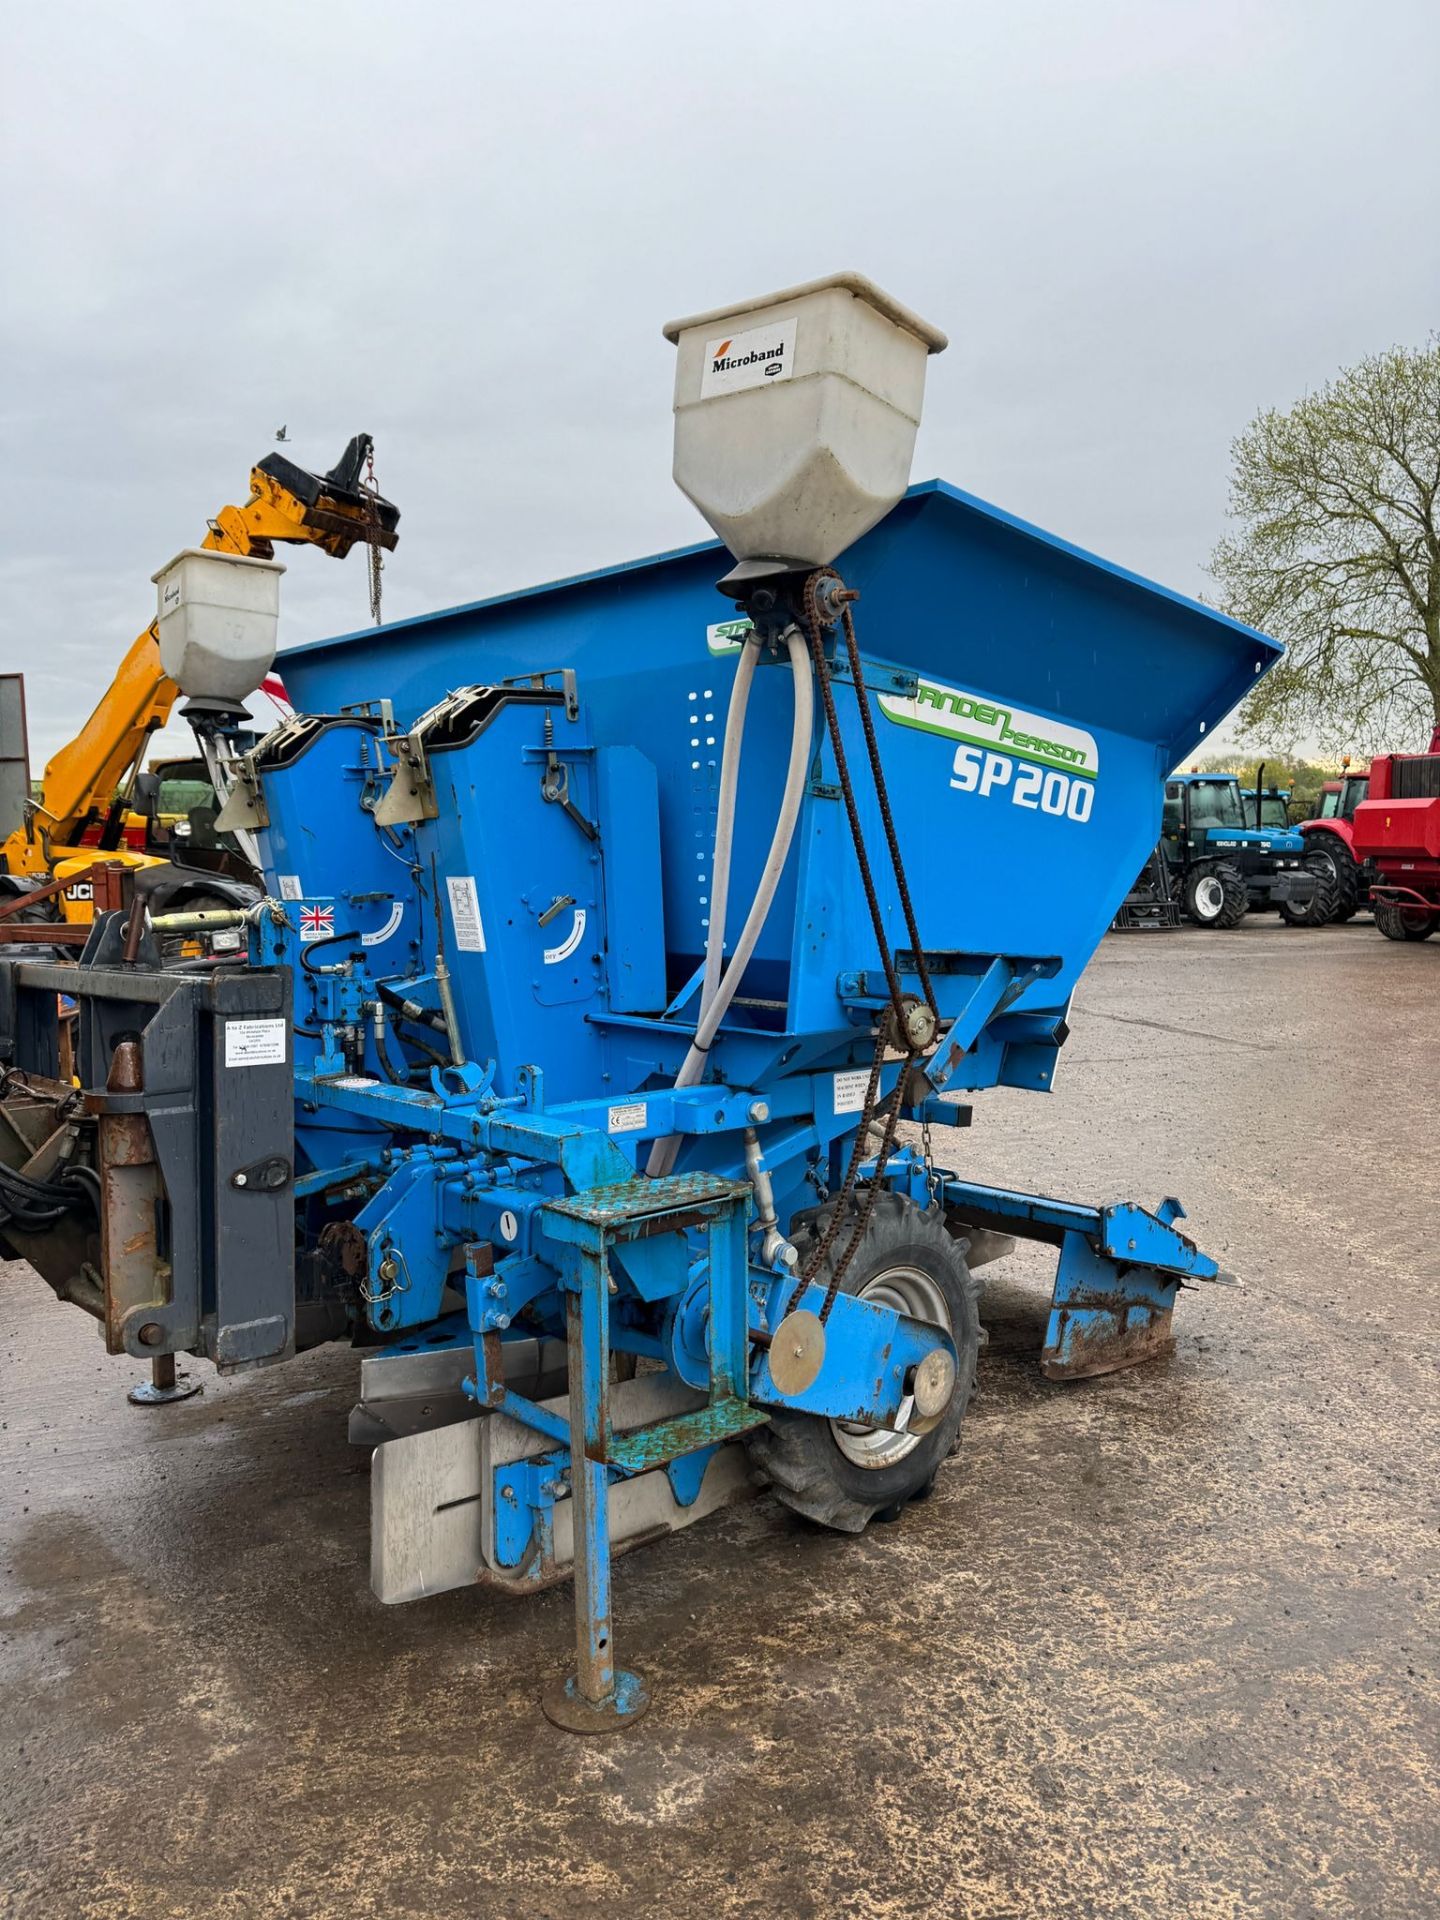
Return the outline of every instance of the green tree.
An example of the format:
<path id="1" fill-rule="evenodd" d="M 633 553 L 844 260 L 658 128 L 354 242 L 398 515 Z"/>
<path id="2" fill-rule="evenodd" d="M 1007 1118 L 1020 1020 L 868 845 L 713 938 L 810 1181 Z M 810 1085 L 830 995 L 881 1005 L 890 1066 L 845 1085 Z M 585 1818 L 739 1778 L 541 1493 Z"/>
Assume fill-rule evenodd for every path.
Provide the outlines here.
<path id="1" fill-rule="evenodd" d="M 1289 651 L 1244 703 L 1239 721 L 1242 738 L 1279 745 L 1307 735 L 1334 749 L 1424 749 L 1440 710 L 1440 335 L 1418 352 L 1395 349 L 1364 360 L 1288 410 L 1262 412 L 1234 444 L 1230 510 L 1237 529 L 1217 546 L 1210 565 L 1227 613 L 1284 641 Z"/>
<path id="2" fill-rule="evenodd" d="M 1317 806 L 1325 782 L 1339 777 L 1337 768 L 1274 752 L 1258 755 L 1237 752 L 1210 757 L 1198 762 L 1202 771 L 1234 773 L 1244 789 L 1256 787 L 1258 773 L 1263 765 L 1265 787 L 1290 791 L 1290 818 L 1297 820 L 1311 817 Z"/>

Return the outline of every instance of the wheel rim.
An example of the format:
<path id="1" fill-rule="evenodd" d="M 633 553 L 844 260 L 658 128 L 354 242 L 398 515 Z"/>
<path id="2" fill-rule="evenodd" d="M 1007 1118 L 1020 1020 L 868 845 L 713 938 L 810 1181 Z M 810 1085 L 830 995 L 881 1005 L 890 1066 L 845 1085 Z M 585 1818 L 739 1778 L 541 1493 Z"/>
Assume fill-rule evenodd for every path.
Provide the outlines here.
<path id="1" fill-rule="evenodd" d="M 879 1273 L 860 1289 L 857 1297 L 896 1310 L 906 1316 L 943 1327 L 953 1337 L 951 1317 L 943 1289 L 933 1277 L 912 1266 L 897 1266 Z M 866 1426 L 860 1423 L 832 1420 L 829 1424 L 834 1443 L 847 1460 L 861 1468 L 876 1469 L 892 1466 L 906 1458 L 926 1436 Z"/>
<path id="2" fill-rule="evenodd" d="M 1212 875 L 1201 876 L 1195 890 L 1196 907 L 1203 917 L 1212 918 L 1217 917 L 1224 907 L 1224 889 L 1219 879 Z"/>

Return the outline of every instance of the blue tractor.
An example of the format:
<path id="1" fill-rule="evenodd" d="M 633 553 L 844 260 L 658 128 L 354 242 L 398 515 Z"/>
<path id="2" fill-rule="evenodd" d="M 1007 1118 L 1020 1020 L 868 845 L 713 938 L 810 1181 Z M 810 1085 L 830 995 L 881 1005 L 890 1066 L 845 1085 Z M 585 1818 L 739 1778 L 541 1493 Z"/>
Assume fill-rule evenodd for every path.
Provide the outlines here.
<path id="1" fill-rule="evenodd" d="M 371 1583 L 387 1603 L 481 1582 L 518 1595 L 573 1577 L 576 1656 L 542 1701 L 557 1725 L 592 1732 L 628 1724 L 646 1705 L 645 1681 L 616 1659 L 610 1558 L 766 1485 L 800 1516 L 851 1533 L 923 1495 L 958 1442 L 980 1352 L 977 1270 L 1024 1236 L 1057 1255 L 1039 1365 L 1062 1382 L 1166 1354 L 1180 1288 L 1225 1277 L 1182 1231 L 1179 1201 L 1059 1200 L 968 1178 L 962 1149 L 975 1101 L 996 1087 L 1050 1092 L 1064 1052 L 1076 982 L 1158 831 L 1163 778 L 1278 657 L 1274 643 L 935 481 L 903 493 L 933 328 L 852 274 L 677 323 L 676 476 L 725 541 L 289 651 L 282 665 L 298 711 L 239 764 L 221 823 L 257 836 L 267 897 L 244 917 L 245 953 L 165 966 L 144 899 L 99 921 L 78 967 L 0 960 L 0 1061 L 13 1066 L 0 1141 L 0 1240 L 103 1325 L 108 1350 L 155 1364 L 162 1396 L 181 1353 L 242 1373 L 339 1337 L 363 1354 L 352 1436 L 373 1449 Z M 79 1002 L 78 1090 L 57 1075 L 57 991 Z M 212 620 L 219 586 L 192 574 L 199 609 L 233 656 L 247 613 Z"/>
<path id="2" fill-rule="evenodd" d="M 1292 790 L 1272 786 L 1263 788 L 1248 787 L 1241 789 L 1247 817 L 1259 830 L 1269 829 L 1280 832 L 1288 832 L 1295 824 L 1291 817 Z"/>
<path id="3" fill-rule="evenodd" d="M 1303 838 L 1292 827 L 1256 824 L 1263 805 L 1252 797 L 1247 806 L 1237 777 L 1225 773 L 1193 773 L 1173 775 L 1166 781 L 1159 851 L 1187 916 L 1197 927 L 1226 930 L 1237 926 L 1247 911 L 1277 909 L 1287 925 L 1322 926 L 1334 915 L 1331 880 L 1307 859 Z"/>

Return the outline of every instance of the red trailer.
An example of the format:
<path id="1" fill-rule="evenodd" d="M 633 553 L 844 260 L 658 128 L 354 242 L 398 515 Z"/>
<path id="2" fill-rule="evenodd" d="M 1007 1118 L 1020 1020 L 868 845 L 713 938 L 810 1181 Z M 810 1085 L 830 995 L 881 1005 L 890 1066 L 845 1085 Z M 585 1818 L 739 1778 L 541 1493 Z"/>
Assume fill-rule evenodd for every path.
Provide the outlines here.
<path id="1" fill-rule="evenodd" d="M 1351 834 L 1355 859 L 1371 863 L 1378 877 L 1372 887 L 1372 905 L 1376 924 L 1387 938 L 1399 941 L 1425 940 L 1440 927 L 1440 728 L 1438 724 L 1425 754 L 1379 756 L 1371 762 L 1368 795 L 1355 809 Z"/>

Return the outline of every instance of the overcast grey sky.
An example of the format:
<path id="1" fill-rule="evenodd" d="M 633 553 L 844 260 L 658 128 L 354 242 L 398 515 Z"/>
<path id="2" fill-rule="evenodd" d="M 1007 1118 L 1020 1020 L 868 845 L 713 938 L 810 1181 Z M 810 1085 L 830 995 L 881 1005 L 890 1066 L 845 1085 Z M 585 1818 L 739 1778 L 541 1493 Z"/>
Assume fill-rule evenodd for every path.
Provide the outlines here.
<path id="1" fill-rule="evenodd" d="M 1368 350 L 1420 342 L 1440 318 L 1436 111 L 1440 10 L 1432 0 L 1099 0 L 669 3 L 324 5 L 14 4 L 5 9 L 3 380 L 0 663 L 26 670 L 35 767 L 75 728 L 154 605 L 149 575 L 233 498 L 283 421 L 301 464 L 328 467 L 356 428 L 375 433 L 382 487 L 402 507 L 402 542 L 387 571 L 386 613 L 410 614 L 689 541 L 706 530 L 669 481 L 671 349 L 659 334 L 666 318 L 847 266 L 863 270 L 950 334 L 952 349 L 932 365 L 914 475 L 937 475 L 1192 594 L 1223 520 L 1229 441 L 1260 406 L 1285 403 Z M 364 565 L 296 551 L 284 583 L 282 645 L 362 624 L 367 616 Z"/>

